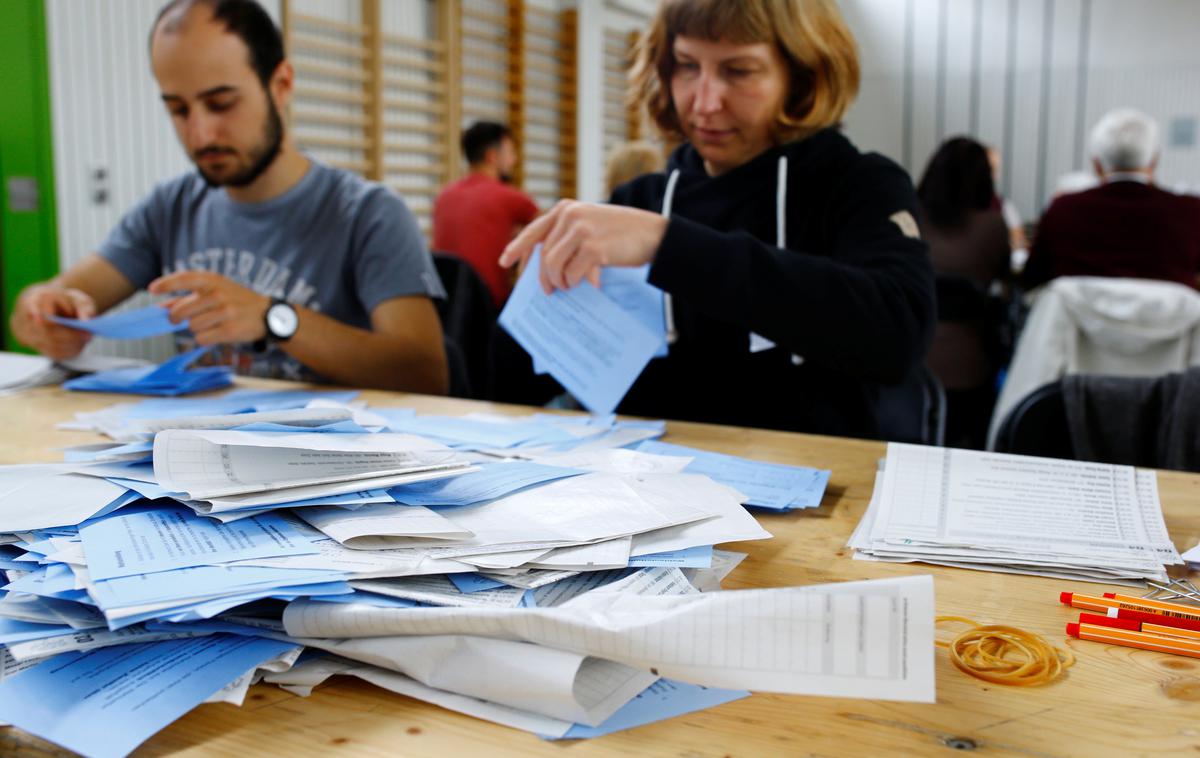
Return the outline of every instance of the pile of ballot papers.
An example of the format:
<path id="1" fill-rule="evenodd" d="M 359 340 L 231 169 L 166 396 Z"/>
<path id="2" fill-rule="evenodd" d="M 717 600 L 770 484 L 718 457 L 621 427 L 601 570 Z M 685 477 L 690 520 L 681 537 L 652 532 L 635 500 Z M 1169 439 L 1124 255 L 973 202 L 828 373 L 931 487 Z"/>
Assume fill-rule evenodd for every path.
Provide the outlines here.
<path id="1" fill-rule="evenodd" d="M 1028 574 L 1087 581 L 1141 585 L 1144 579 L 1167 581 L 1166 566 L 1184 563 L 1166 533 L 1155 473 L 1126 466 L 890 443 L 867 511 L 848 542 L 858 559 L 900 562 L 921 562 L 1000 572 Z"/>
<path id="2" fill-rule="evenodd" d="M 742 698 L 754 690 L 930 701 L 933 697 L 932 582 L 928 577 L 800 588 L 722 591 L 719 584 L 745 556 L 715 545 L 771 537 L 751 513 L 819 506 L 830 472 L 747 460 L 657 442 L 665 424 L 603 416 L 420 416 L 410 409 L 364 407 L 351 392 L 272 392 L 237 390 L 212 399 L 156 398 L 80 414 L 63 427 L 98 431 L 112 441 L 69 448 L 62 463 L 0 466 L 0 570 L 8 577 L 0 603 L 0 719 L 87 755 L 122 755 L 202 701 L 241 702 L 252 682 L 269 681 L 304 695 L 330 675 L 355 676 L 390 690 L 553 739 L 595 736 Z M 871 654 L 862 659 L 853 640 L 871 639 Z M 111 683 L 95 698 L 94 671 Z"/>

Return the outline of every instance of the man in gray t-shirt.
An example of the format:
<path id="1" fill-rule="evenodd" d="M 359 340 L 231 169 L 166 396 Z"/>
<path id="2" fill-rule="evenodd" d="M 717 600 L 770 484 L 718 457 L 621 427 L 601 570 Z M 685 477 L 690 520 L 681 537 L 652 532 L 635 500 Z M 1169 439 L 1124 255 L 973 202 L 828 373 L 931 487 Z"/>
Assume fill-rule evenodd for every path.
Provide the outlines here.
<path id="1" fill-rule="evenodd" d="M 166 296 L 172 320 L 189 322 L 188 343 L 221 346 L 218 357 L 246 374 L 428 392 L 445 392 L 448 375 L 440 325 L 430 298 L 445 296 L 415 220 L 398 196 L 382 186 L 310 159 L 295 148 L 279 116 L 292 94 L 293 74 L 276 27 L 254 0 L 175 0 L 164 8 L 152 30 L 151 55 L 154 72 L 178 135 L 199 171 L 162 184 L 123 217 L 97 251 L 49 282 L 26 288 L 14 309 L 13 331 L 22 342 L 58 360 L 78 353 L 88 341 L 86 333 L 55 324 L 47 315 L 89 318 L 112 307 L 141 288 Z"/>

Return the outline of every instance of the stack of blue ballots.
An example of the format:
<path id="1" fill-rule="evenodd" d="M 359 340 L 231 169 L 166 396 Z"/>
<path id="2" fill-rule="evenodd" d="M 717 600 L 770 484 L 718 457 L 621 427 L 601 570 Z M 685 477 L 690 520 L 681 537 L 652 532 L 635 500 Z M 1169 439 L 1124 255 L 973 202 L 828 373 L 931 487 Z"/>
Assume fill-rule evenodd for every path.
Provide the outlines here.
<path id="1" fill-rule="evenodd" d="M 356 394 L 238 390 L 214 397 L 149 399 L 79 415 L 70 428 L 98 430 L 114 441 L 67 450 L 68 463 L 0 467 L 0 570 L 7 578 L 0 601 L 0 642 L 8 675 L 0 684 L 0 719 L 88 755 L 121 755 L 198 704 L 213 699 L 237 703 L 268 666 L 270 681 L 293 688 L 337 672 L 551 739 L 592 737 L 745 697 L 746 690 L 699 687 L 611 664 L 594 683 L 586 666 L 575 672 L 576 690 L 532 694 L 518 703 L 444 677 L 436 653 L 403 655 L 389 647 L 413 644 L 388 635 L 371 642 L 289 635 L 284 615 L 395 612 L 524 612 L 555 608 L 599 592 L 629 591 L 622 608 L 644 595 L 712 593 L 743 556 L 717 548 L 721 543 L 770 538 L 741 502 L 777 510 L 818 504 L 829 472 L 802 477 L 797 468 L 743 461 L 655 442 L 667 429 L 662 421 L 627 421 L 610 415 L 440 416 L 353 403 Z M 88 673 L 113 667 L 139 682 L 130 692 L 102 684 L 99 699 Z M 521 666 L 484 639 L 463 654 L 473 669 L 494 665 L 495 655 Z M 564 700 L 597 686 L 606 708 L 562 709 Z M 100 746 L 84 732 L 100 717 L 122 739 Z M 139 695 L 160 689 L 171 693 L 151 714 L 141 710 Z M 158 671 L 145 668 L 155 658 L 174 662 Z M 54 703 L 53 712 L 25 707 L 30 702 Z"/>
<path id="2" fill-rule="evenodd" d="M 604 269 L 600 289 L 585 281 L 573 288 L 545 294 L 539 282 L 540 246 L 536 248 L 500 315 L 499 322 L 530 355 L 537 371 L 550 374 L 588 410 L 603 414 L 612 413 L 652 358 L 666 354 L 667 338 L 663 292 L 647 283 L 648 266 L 638 269 Z"/>
<path id="3" fill-rule="evenodd" d="M 65 382 L 63 387 L 73 390 L 168 396 L 185 395 L 225 387 L 232 383 L 232 369 L 227 366 L 211 366 L 189 369 L 190 365 L 212 348 L 202 347 L 177 355 L 156 366 L 121 368 L 82 376 Z"/>
<path id="4" fill-rule="evenodd" d="M 68 381 L 63 386 L 73 390 L 175 396 L 215 389 L 229 385 L 232 381 L 232 371 L 228 367 L 214 366 L 190 369 L 191 364 L 211 348 L 203 347 L 176 356 L 157 366 L 123 368 L 99 372 Z M 115 339 L 142 339 L 187 330 L 187 322 L 171 323 L 167 309 L 154 305 L 143 308 L 111 313 L 96 318 L 84 320 L 53 316 L 52 320 L 63 325 L 100 336 Z"/>

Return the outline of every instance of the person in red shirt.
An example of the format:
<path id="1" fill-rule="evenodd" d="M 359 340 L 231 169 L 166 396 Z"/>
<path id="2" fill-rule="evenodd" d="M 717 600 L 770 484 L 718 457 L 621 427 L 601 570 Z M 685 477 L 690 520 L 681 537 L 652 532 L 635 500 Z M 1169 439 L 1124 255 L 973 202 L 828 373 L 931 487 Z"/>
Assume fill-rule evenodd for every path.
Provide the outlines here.
<path id="1" fill-rule="evenodd" d="M 437 197 L 433 210 L 433 251 L 452 254 L 468 262 L 486 284 L 498 307 L 502 306 L 512 288 L 512 275 L 498 264 L 500 254 L 518 232 L 538 215 L 539 211 L 532 198 L 510 185 L 518 156 L 511 130 L 497 122 L 477 122 L 462 134 L 462 148 L 469 165 L 469 175 L 446 186 Z"/>

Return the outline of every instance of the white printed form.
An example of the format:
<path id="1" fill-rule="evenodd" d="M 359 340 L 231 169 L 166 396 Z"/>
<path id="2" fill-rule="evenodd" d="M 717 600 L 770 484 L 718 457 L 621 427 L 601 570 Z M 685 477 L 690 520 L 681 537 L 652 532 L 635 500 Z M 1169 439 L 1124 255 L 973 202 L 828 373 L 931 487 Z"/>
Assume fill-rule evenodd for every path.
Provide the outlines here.
<path id="1" fill-rule="evenodd" d="M 926 702 L 934 701 L 933 580 L 929 575 L 798 588 L 727 591 L 685 595 L 643 596 L 619 592 L 590 591 L 556 608 L 396 609 L 303 601 L 292 602 L 284 613 L 284 625 L 291 636 L 344 638 L 416 635 L 463 634 L 530 642 L 652 670 L 660 675 L 705 686 L 803 694 Z"/>
<path id="2" fill-rule="evenodd" d="M 922 552 L 921 546 L 984 547 L 996 552 L 1027 557 L 1050 556 L 1092 557 L 1102 553 L 1111 565 L 1132 568 L 1162 568 L 1152 552 L 1132 467 L 890 443 L 879 508 L 872 530 L 872 541 L 885 541 L 891 550 Z"/>
<path id="3" fill-rule="evenodd" d="M 200 500 L 326 483 L 365 480 L 384 476 L 464 466 L 453 450 L 413 435 L 391 434 L 330 434 L 186 430 L 168 430 L 157 434 L 154 443 L 154 471 L 160 485 L 169 491 L 182 493 L 190 499 Z"/>

